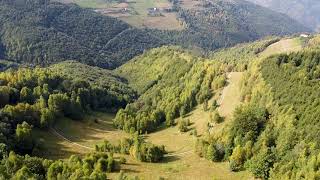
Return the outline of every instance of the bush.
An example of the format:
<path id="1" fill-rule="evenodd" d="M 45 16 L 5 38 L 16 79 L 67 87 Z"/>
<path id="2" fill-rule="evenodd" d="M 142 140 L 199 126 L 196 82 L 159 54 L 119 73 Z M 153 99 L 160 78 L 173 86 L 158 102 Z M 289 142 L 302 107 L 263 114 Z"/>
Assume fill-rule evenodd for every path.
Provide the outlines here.
<path id="1" fill-rule="evenodd" d="M 264 148 L 255 156 L 248 162 L 248 167 L 251 173 L 252 172 L 256 178 L 268 179 L 270 170 L 272 168 L 275 161 L 275 154 L 268 148 Z"/>
<path id="2" fill-rule="evenodd" d="M 178 128 L 180 132 L 187 132 L 189 130 L 188 127 L 190 123 L 189 124 L 189 119 L 183 120 L 185 119 L 180 119 L 178 123 Z"/>
<path id="3" fill-rule="evenodd" d="M 224 149 L 220 147 L 216 144 L 210 144 L 207 149 L 206 155 L 206 159 L 207 159 L 214 162 L 218 162 L 222 160 L 224 156 Z"/>
<path id="4" fill-rule="evenodd" d="M 210 113 L 210 120 L 211 122 L 219 124 L 219 123 L 223 122 L 223 120 L 224 118 L 220 116 L 219 112 L 216 110 Z"/>
<path id="5" fill-rule="evenodd" d="M 120 157 L 119 162 L 121 164 L 125 164 L 126 163 L 126 159 L 124 157 Z"/>
<path id="6" fill-rule="evenodd" d="M 255 142 L 257 138 L 264 129 L 268 116 L 267 110 L 264 108 L 259 107 L 255 105 L 245 105 L 247 106 L 242 106 L 236 109 L 234 113 L 234 119 L 232 122 L 230 134 L 230 138 L 233 142 L 236 138 L 240 144 L 244 146 L 247 141 L 250 141 Z"/>
<path id="7" fill-rule="evenodd" d="M 242 170 L 244 166 L 243 166 L 245 162 L 246 158 L 245 160 L 246 155 L 244 150 L 238 145 L 233 151 L 232 155 L 230 156 L 229 163 L 230 170 L 234 171 L 238 171 Z"/>
<path id="8" fill-rule="evenodd" d="M 216 100 L 213 100 L 212 104 L 211 105 L 211 111 L 212 111 L 216 110 L 219 106 Z"/>

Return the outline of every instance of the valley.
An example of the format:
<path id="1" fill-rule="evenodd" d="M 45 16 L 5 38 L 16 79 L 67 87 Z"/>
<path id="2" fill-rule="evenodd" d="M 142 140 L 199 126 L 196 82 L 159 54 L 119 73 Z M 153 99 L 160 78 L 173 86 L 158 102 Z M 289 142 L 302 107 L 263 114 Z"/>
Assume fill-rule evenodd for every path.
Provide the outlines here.
<path id="1" fill-rule="evenodd" d="M 183 133 L 179 132 L 178 126 L 165 129 L 161 128 L 157 131 L 151 134 L 143 135 L 146 140 L 159 145 L 165 145 L 166 149 L 168 153 L 163 161 L 155 164 L 143 163 L 136 161 L 129 156 L 125 156 L 129 161 L 120 168 L 127 174 L 145 179 L 155 179 L 161 177 L 167 179 L 172 179 L 176 180 L 185 179 L 198 179 L 205 180 L 214 178 L 221 179 L 249 179 L 251 176 L 246 172 L 234 173 L 229 171 L 226 163 L 211 163 L 204 159 L 200 158 L 194 154 L 194 149 L 196 136 L 190 134 L 193 128 L 197 130 L 197 136 L 204 136 L 208 130 L 207 125 L 210 113 L 203 110 L 202 103 L 183 118 L 191 120 L 190 132 Z M 40 137 L 46 144 L 46 149 L 45 154 L 34 154 L 49 158 L 58 159 L 68 158 L 72 154 L 84 154 L 94 150 L 94 145 L 101 143 L 105 140 L 115 143 L 122 138 L 131 136 L 115 128 L 112 125 L 112 120 L 115 115 L 95 112 L 92 115 L 85 117 L 83 121 L 78 122 L 66 119 L 62 119 L 53 127 L 54 131 L 50 130 L 50 135 L 46 135 L 46 132 L 38 132 L 37 137 Z M 240 82 L 242 73 L 233 72 L 230 73 L 227 87 L 220 89 L 224 97 L 218 95 L 212 98 L 209 102 L 215 99 L 220 99 L 220 105 L 219 110 L 223 116 L 230 119 L 233 111 L 240 102 Z M 223 127 L 225 122 L 209 131 L 217 131 Z M 116 178 L 118 174 L 116 173 L 110 177 Z M 99 120 L 95 124 L 95 119 Z M 176 119 L 177 122 L 181 119 Z M 193 171 L 198 168 L 198 171 Z"/>
<path id="2" fill-rule="evenodd" d="M 110 180 L 188 180 L 289 179 L 320 179 L 320 143 L 318 139 L 320 123 L 320 35 L 312 34 L 312 30 L 286 15 L 244 0 L 60 0 L 0 0 L 0 179 L 25 180 L 63 180 L 67 179 Z"/>

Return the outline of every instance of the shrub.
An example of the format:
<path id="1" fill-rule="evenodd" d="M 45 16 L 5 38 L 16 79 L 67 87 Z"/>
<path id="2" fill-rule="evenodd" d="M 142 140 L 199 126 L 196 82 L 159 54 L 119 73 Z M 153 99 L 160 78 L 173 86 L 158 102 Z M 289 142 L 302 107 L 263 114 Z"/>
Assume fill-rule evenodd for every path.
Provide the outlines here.
<path id="1" fill-rule="evenodd" d="M 178 128 L 180 132 L 186 132 L 190 129 L 188 129 L 189 124 L 189 120 L 188 119 L 186 120 L 180 119 L 178 123 Z"/>

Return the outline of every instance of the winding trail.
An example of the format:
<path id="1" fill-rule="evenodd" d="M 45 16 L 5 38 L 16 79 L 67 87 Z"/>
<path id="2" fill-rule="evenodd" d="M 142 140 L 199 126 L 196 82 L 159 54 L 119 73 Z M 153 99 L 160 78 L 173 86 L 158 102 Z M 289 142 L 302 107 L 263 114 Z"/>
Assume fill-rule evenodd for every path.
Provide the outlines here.
<path id="1" fill-rule="evenodd" d="M 68 142 L 69 143 L 82 148 L 90 150 L 94 150 L 95 149 L 87 146 L 82 145 L 71 140 L 66 137 L 61 133 L 56 130 L 57 129 L 51 128 L 50 127 L 50 132 L 52 133 L 58 137 Z M 173 153 L 169 153 L 165 155 L 166 157 L 179 156 L 192 153 L 194 151 L 192 150 L 187 150 L 189 151 L 178 152 L 180 153 L 175 152 Z M 183 147 L 182 149 L 184 149 Z"/>
<path id="2" fill-rule="evenodd" d="M 51 132 L 55 135 L 71 144 L 72 144 L 76 146 L 80 146 L 78 147 L 84 148 L 90 150 L 94 150 L 93 148 L 82 145 L 78 143 L 72 141 L 64 136 L 56 130 L 55 129 L 51 127 L 50 129 L 50 133 Z"/>
<path id="3" fill-rule="evenodd" d="M 231 117 L 233 112 L 241 103 L 241 90 L 240 88 L 241 80 L 243 76 L 243 72 L 230 72 L 227 76 L 228 80 L 227 81 L 227 85 L 222 91 L 222 93 L 220 99 L 218 100 L 219 106 L 218 110 L 221 116 L 228 118 L 230 118 Z"/>

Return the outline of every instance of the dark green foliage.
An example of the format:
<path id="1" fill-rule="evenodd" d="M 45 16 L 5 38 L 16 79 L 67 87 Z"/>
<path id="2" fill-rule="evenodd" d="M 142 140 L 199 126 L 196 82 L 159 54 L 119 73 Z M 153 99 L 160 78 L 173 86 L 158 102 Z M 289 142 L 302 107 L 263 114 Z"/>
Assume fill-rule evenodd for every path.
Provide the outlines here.
<path id="1" fill-rule="evenodd" d="M 25 179 L 32 178 L 41 180 L 44 179 L 77 179 L 81 178 L 88 179 L 107 179 L 106 172 L 110 172 L 115 170 L 114 167 L 115 162 L 112 157 L 113 156 L 103 153 L 94 153 L 88 154 L 81 158 L 77 156 L 72 156 L 66 161 L 59 160 L 55 161 L 34 157 L 27 156 L 22 156 L 18 155 L 11 151 L 10 154 L 2 159 L 0 166 L 0 179 Z"/>
<path id="2" fill-rule="evenodd" d="M 31 153 L 35 145 L 33 139 L 36 137 L 31 137 L 31 126 L 38 128 L 48 128 L 53 124 L 55 119 L 62 117 L 68 117 L 75 120 L 81 120 L 85 112 L 92 110 L 108 110 L 112 111 L 120 107 L 124 107 L 127 103 L 132 101 L 136 94 L 119 78 L 110 74 L 106 73 L 106 76 L 102 77 L 98 80 L 94 80 L 90 83 L 83 80 L 76 79 L 76 74 L 63 75 L 62 71 L 55 72 L 56 68 L 36 68 L 34 69 L 19 69 L 16 71 L 9 71 L 0 73 L 0 80 L 1 84 L 0 89 L 0 142 L 6 144 L 9 149 L 13 149 L 20 154 Z M 86 66 L 82 68 L 79 64 L 79 70 L 84 70 Z M 72 68 L 76 71 L 77 65 Z M 63 65 L 55 65 L 58 67 L 63 67 Z M 103 74 L 103 69 L 99 71 Z M 66 67 L 65 72 L 69 71 Z M 90 74 L 86 76 L 89 78 Z M 84 73 L 82 76 L 85 77 Z"/>
<path id="3" fill-rule="evenodd" d="M 4 57 L 0 57 L 10 60 L 23 63 L 45 65 L 64 60 L 73 59 L 87 64 L 94 65 L 105 68 L 113 68 L 121 64 L 148 49 L 161 45 L 162 41 L 147 32 L 133 28 L 127 24 L 114 18 L 101 15 L 89 10 L 84 9 L 72 4 L 66 5 L 55 2 L 35 0 L 22 0 L 19 2 L 0 1 L 0 29 L 1 33 L 0 40 L 0 52 L 2 48 Z M 21 3 L 26 3 L 26 5 L 21 5 Z M 37 4 L 33 6 L 32 3 Z"/>
<path id="4" fill-rule="evenodd" d="M 255 177 L 264 179 L 268 179 L 269 177 L 271 167 L 272 168 L 275 161 L 276 156 L 275 155 L 270 149 L 262 149 L 257 155 L 248 162 L 248 166 L 249 170 L 253 173 Z"/>
<path id="5" fill-rule="evenodd" d="M 0 58 L 0 72 L 3 71 L 4 71 L 11 68 L 12 69 L 14 69 L 18 67 L 18 64 L 10 61 L 1 60 Z M 1 49 L 0 50 L 0 55 L 1 53 Z M 0 47 L 1 48 L 1 44 Z"/>
<path id="6" fill-rule="evenodd" d="M 217 141 L 210 142 L 210 143 L 202 139 L 197 139 L 197 141 L 195 147 L 195 153 L 199 155 L 201 157 L 203 157 L 210 161 L 217 162 L 219 162 L 223 160 L 224 159 L 225 151 L 224 147 L 222 144 L 215 142 Z"/>
<path id="7" fill-rule="evenodd" d="M 32 126 L 31 126 L 27 123 L 25 121 L 21 124 L 18 124 L 16 129 L 15 136 L 17 143 L 17 144 L 15 145 L 17 150 L 18 148 L 22 153 L 30 151 L 33 147 L 32 131 Z"/>
<path id="8" fill-rule="evenodd" d="M 231 127 L 229 140 L 233 143 L 237 145 L 243 145 L 248 141 L 256 141 L 257 138 L 264 129 L 268 118 L 268 114 L 266 109 L 253 105 L 249 105 L 247 106 L 243 106 L 236 109 L 234 113 L 234 118 Z"/>
<path id="9" fill-rule="evenodd" d="M 17 1 L 0 1 L 0 59 L 5 59 L 25 64 L 47 65 L 65 60 L 76 60 L 80 62 L 105 68 L 115 68 L 136 56 L 151 48 L 172 44 L 195 49 L 213 50 L 222 47 L 230 46 L 240 42 L 244 42 L 271 35 L 284 35 L 308 30 L 288 17 L 254 5 L 250 3 L 241 1 L 231 2 L 219 1 L 212 3 L 205 3 L 194 9 L 186 10 L 177 5 L 178 16 L 188 27 L 182 31 L 165 31 L 145 29 L 137 29 L 117 19 L 99 14 L 87 9 L 83 9 L 73 4 L 63 4 L 56 2 L 37 0 L 21 0 Z"/>
<path id="10" fill-rule="evenodd" d="M 266 36 L 292 34 L 298 32 L 311 31 L 294 20 L 283 14 L 277 13 L 266 8 L 258 6 L 250 2 L 239 0 L 226 1 L 222 0 L 215 0 L 210 2 L 204 1 L 200 1 L 198 5 L 192 8 L 184 8 L 181 2 L 177 2 L 175 6 L 177 9 L 178 18 L 184 22 L 186 29 L 180 32 L 176 31 L 156 31 L 159 37 L 174 44 L 193 49 L 201 48 L 207 50 L 214 50 L 218 48 L 230 46 L 242 42 L 252 41 Z"/>

